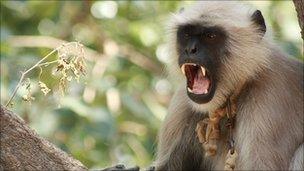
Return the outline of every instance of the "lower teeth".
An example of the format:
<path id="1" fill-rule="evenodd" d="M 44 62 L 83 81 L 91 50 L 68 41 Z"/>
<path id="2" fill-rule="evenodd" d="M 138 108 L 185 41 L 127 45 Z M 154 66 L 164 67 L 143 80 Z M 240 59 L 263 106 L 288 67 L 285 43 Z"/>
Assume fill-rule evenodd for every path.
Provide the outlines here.
<path id="1" fill-rule="evenodd" d="M 192 91 L 191 88 L 187 87 L 187 90 L 191 93 L 193 93 L 193 89 Z M 207 94 L 208 92 L 207 88 L 206 90 L 204 90 L 203 94 Z"/>

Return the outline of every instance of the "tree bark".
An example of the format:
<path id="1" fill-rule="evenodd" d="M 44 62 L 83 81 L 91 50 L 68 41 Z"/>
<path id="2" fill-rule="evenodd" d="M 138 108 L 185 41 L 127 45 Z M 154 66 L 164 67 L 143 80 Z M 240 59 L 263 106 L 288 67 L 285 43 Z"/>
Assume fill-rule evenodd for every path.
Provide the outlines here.
<path id="1" fill-rule="evenodd" d="M 301 29 L 301 36 L 303 41 L 304 42 L 304 0 L 293 0 L 295 7 L 295 8 L 297 12 L 298 21 Z M 302 56 L 303 54 L 304 48 L 304 44 L 303 42 L 302 50 Z"/>
<path id="2" fill-rule="evenodd" d="M 40 137 L 37 133 L 30 129 L 22 119 L 15 114 L 5 108 L 6 107 L 1 106 L 0 117 L 0 140 L 1 146 L 0 153 L 0 170 L 78 170 L 87 170 L 87 168 L 80 162 L 61 150 L 56 147 L 45 139 Z"/>

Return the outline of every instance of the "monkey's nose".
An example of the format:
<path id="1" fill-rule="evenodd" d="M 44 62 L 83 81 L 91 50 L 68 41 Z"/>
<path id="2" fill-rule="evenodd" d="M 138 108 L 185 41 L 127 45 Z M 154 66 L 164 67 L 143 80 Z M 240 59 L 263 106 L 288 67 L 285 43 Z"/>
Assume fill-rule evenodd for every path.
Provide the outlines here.
<path id="1" fill-rule="evenodd" d="M 189 48 L 185 49 L 185 52 L 190 55 L 192 54 L 196 54 L 197 50 L 197 48 L 195 47 L 193 48 L 191 48 L 187 49 Z"/>
<path id="2" fill-rule="evenodd" d="M 191 55 L 196 54 L 198 51 L 196 44 L 195 43 L 193 44 L 192 45 L 187 47 L 185 50 L 186 54 Z"/>
<path id="3" fill-rule="evenodd" d="M 197 52 L 197 48 L 195 47 L 191 49 L 190 48 L 190 53 L 193 54 L 195 54 Z"/>

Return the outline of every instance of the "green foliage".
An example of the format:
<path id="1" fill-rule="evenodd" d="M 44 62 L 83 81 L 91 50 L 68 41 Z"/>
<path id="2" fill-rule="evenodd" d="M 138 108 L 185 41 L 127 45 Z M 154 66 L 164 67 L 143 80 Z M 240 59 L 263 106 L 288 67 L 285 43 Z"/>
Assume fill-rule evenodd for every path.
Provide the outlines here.
<path id="1" fill-rule="evenodd" d="M 19 72 L 31 66 L 48 53 L 52 49 L 14 47 L 8 41 L 10 36 L 19 35 L 49 36 L 68 41 L 78 41 L 101 54 L 95 60 L 87 62 L 87 75 L 85 80 L 81 80 L 82 84 L 72 84 L 68 90 L 67 95 L 61 98 L 51 92 L 46 97 L 41 93 L 38 86 L 31 88 L 31 95 L 36 99 L 30 104 L 22 101 L 22 97 L 26 92 L 26 87 L 21 88 L 14 101 L 13 110 L 20 114 L 38 133 L 46 138 L 81 161 L 90 168 L 100 168 L 120 163 L 130 166 L 138 165 L 144 167 L 151 164 L 155 152 L 157 132 L 161 121 L 165 116 L 168 103 L 173 91 L 173 86 L 165 76 L 165 69 L 166 59 L 159 53 L 165 37 L 165 24 L 170 13 L 190 2 L 164 1 L 49 1 L 1 1 L 1 104 L 5 103 L 16 85 L 20 76 Z M 262 10 L 267 22 L 272 25 L 285 50 L 293 56 L 301 57 L 300 52 L 301 40 L 295 11 L 291 1 L 258 1 L 252 3 Z M 54 75 L 44 73 L 52 73 L 54 67 L 48 66 L 41 76 L 41 80 L 48 87 L 58 84 Z M 39 68 L 28 75 L 32 82 L 38 84 Z M 50 62 L 56 58 L 51 57 Z"/>

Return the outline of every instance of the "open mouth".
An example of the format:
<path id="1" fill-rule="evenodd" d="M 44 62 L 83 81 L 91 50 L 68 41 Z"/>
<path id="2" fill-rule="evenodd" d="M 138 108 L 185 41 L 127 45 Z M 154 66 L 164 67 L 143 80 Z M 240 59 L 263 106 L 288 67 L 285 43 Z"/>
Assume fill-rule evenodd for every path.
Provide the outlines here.
<path id="1" fill-rule="evenodd" d="M 187 80 L 187 88 L 188 92 L 198 95 L 205 95 L 209 94 L 211 87 L 211 80 L 212 82 L 210 75 L 209 75 L 207 70 L 203 66 L 193 63 L 186 63 L 181 66 L 181 69 L 184 75 L 186 76 Z"/>

